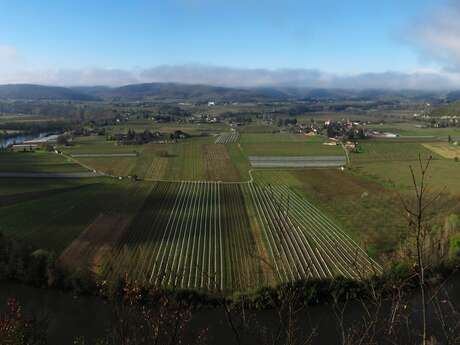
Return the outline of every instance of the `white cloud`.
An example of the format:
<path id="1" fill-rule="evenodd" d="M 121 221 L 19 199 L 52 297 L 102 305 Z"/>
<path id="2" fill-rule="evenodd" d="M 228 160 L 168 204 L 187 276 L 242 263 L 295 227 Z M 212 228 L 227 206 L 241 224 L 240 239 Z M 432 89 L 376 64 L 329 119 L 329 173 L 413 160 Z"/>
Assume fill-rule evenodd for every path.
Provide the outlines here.
<path id="1" fill-rule="evenodd" d="M 435 8 L 431 8 L 418 16 L 406 29 L 405 39 L 418 50 L 422 59 L 431 59 L 441 64 L 447 70 L 459 72 L 460 70 L 460 2 L 456 1 L 444 1 Z"/>
<path id="2" fill-rule="evenodd" d="M 248 69 L 203 65 L 164 65 L 151 68 L 131 70 L 95 68 L 70 70 L 66 69 L 46 70 L 14 70 L 4 73 L 0 73 L 0 84 L 11 83 L 31 83 L 67 86 L 81 86 L 100 85 L 117 86 L 136 83 L 163 82 L 169 82 L 191 84 L 202 84 L 235 87 L 286 86 L 323 88 L 343 88 L 366 89 L 372 88 L 395 89 L 420 89 L 424 90 L 441 89 L 452 89 L 460 86 L 460 79 L 458 75 L 429 69 L 416 71 L 409 73 L 391 72 L 348 75 L 341 75 L 333 74 L 314 69 Z"/>
<path id="3" fill-rule="evenodd" d="M 390 72 L 349 75 L 338 75 L 314 69 L 250 69 L 196 64 L 182 65 L 163 65 L 150 68 L 129 70 L 125 69 L 90 68 L 76 69 L 52 69 L 44 70 L 28 68 L 14 47 L 0 44 L 0 84 L 15 83 L 30 83 L 67 86 L 83 86 L 100 85 L 117 86 L 136 83 L 163 82 L 169 82 L 191 84 L 201 84 L 236 87 L 285 86 L 323 88 L 348 88 L 363 89 L 374 88 L 397 89 L 452 89 L 460 86 L 460 74 L 451 73 L 429 69 L 423 69 L 407 73 Z"/>
<path id="4" fill-rule="evenodd" d="M 248 69 L 224 67 L 220 66 L 196 65 L 184 65 L 178 66 L 164 65 L 153 68 L 144 70 L 139 73 L 139 78 L 146 81 L 161 82 L 174 82 L 191 84 L 195 83 L 215 85 L 249 87 L 255 86 L 276 85 L 282 85 L 286 84 L 293 85 L 303 85 L 317 83 L 321 78 L 322 74 L 320 71 L 311 69 L 280 69 L 276 70 L 260 69 Z"/>
<path id="5" fill-rule="evenodd" d="M 442 68 L 422 68 L 405 73 L 399 72 L 365 73 L 350 75 L 335 74 L 313 68 L 309 69 L 249 69 L 195 64 L 183 65 L 163 65 L 140 69 L 116 69 L 100 68 L 62 69 L 58 68 L 45 70 L 28 66 L 15 47 L 10 45 L 0 44 L 0 84 L 11 83 L 31 83 L 68 86 L 95 85 L 117 86 L 135 83 L 162 82 L 171 82 L 193 84 L 203 84 L 240 87 L 269 86 L 293 86 L 302 87 L 367 89 L 372 88 L 399 89 L 449 89 L 460 88 L 460 19 L 460 2 L 456 1 L 444 0 L 442 4 L 422 14 L 407 26 L 404 35 L 407 42 L 418 50 L 422 58 L 438 61 Z M 186 5 L 207 4 L 222 0 L 176 0 Z M 243 0 L 238 4 L 245 4 Z"/>
<path id="6" fill-rule="evenodd" d="M 394 90 L 405 89 L 430 90 L 443 90 L 454 89 L 460 85 L 449 74 L 437 72 L 415 72 L 411 73 L 391 72 L 386 72 L 384 73 L 371 73 L 359 74 L 351 76 L 341 76 L 335 77 L 332 83 L 335 87 L 344 88 L 351 87 L 359 89 L 390 89 Z"/>

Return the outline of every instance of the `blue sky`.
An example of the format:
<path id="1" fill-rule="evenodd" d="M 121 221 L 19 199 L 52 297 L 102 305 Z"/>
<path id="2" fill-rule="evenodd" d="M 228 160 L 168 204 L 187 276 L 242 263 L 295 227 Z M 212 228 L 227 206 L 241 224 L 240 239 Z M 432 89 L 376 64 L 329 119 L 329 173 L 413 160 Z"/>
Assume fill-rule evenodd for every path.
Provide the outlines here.
<path id="1" fill-rule="evenodd" d="M 178 65 L 224 66 L 236 69 L 308 69 L 336 75 L 349 75 L 392 72 L 411 73 L 421 70 L 442 70 L 448 58 L 436 57 L 413 37 L 412 27 L 420 26 L 420 19 L 427 18 L 430 22 L 436 22 L 429 14 L 442 9 L 440 0 L 389 0 L 383 1 L 355 0 L 325 0 L 319 1 L 297 0 L 191 0 L 135 1 L 0 0 L 0 50 L 6 57 L 0 59 L 0 63 L 12 65 L 10 69 L 43 75 L 57 71 L 98 70 L 138 71 L 164 65 Z M 449 1 L 444 1 L 444 5 L 457 7 Z"/>

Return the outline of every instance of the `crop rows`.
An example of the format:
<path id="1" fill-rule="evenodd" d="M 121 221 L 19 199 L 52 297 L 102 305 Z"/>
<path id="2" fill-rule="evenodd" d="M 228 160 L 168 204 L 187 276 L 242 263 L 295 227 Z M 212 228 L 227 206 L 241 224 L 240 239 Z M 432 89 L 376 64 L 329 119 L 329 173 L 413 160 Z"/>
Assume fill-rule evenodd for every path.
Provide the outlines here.
<path id="1" fill-rule="evenodd" d="M 106 266 L 105 273 L 108 278 L 119 277 L 128 274 L 131 279 L 150 283 L 157 286 L 219 290 L 244 288 L 252 285 L 250 272 L 258 270 L 246 264 L 245 258 L 253 253 L 254 241 L 251 235 L 240 187 L 238 184 L 228 185 L 212 182 L 186 182 L 176 183 L 158 182 L 149 196 L 110 260 L 111 264 Z"/>
<path id="2" fill-rule="evenodd" d="M 285 282 L 311 278 L 334 278 L 340 276 L 357 279 L 380 272 L 381 268 L 359 246 L 320 211 L 297 193 L 282 185 L 274 186 L 260 183 L 227 184 L 216 182 L 157 182 L 141 208 L 120 240 L 104 268 L 104 274 L 109 279 L 128 275 L 131 279 L 161 287 L 170 287 L 226 291 L 244 290 L 250 288 L 256 288 L 271 282 Z"/>
<path id="3" fill-rule="evenodd" d="M 225 144 L 234 143 L 238 142 L 240 136 L 238 132 L 236 131 L 232 131 L 234 132 L 228 132 L 222 133 L 216 138 L 215 143 L 218 144 Z"/>
<path id="4" fill-rule="evenodd" d="M 246 185 L 254 206 L 257 211 L 258 220 L 264 230 L 265 240 L 273 265 L 274 273 L 280 282 L 284 282 L 308 278 L 333 278 L 340 276 L 356 279 L 360 279 L 371 274 L 380 272 L 381 268 L 350 238 L 344 233 L 331 221 L 315 207 L 287 187 L 281 186 L 265 186 L 254 183 Z"/>

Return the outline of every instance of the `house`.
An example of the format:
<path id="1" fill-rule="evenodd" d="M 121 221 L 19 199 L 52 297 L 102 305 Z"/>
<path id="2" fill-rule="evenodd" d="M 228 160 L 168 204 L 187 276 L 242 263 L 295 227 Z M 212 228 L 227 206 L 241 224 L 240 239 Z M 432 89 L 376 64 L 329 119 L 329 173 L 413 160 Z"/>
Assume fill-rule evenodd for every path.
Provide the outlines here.
<path id="1" fill-rule="evenodd" d="M 345 148 L 350 151 L 355 151 L 357 147 L 357 143 L 349 141 L 348 140 L 345 144 Z"/>

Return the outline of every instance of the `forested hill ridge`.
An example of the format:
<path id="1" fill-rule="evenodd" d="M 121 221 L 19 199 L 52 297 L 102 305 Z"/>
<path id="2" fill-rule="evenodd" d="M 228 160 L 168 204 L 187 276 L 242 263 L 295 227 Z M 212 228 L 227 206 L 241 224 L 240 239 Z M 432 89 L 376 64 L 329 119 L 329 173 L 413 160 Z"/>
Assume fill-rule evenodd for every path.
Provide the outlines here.
<path id="1" fill-rule="evenodd" d="M 441 107 L 436 108 L 432 113 L 431 115 L 434 117 L 442 117 L 446 116 L 451 117 L 459 117 L 460 115 L 460 101 L 453 101 Z M 459 95 L 460 97 L 460 93 L 459 91 Z"/>
<path id="2" fill-rule="evenodd" d="M 280 100 L 285 100 L 289 99 L 289 94 L 271 89 L 244 89 L 205 85 L 178 84 L 174 83 L 146 83 L 144 84 L 134 84 L 113 88 L 76 88 L 76 90 L 84 92 L 93 92 L 93 95 L 108 100 L 145 101 L 164 101 L 168 100 L 175 101 L 186 101 L 205 102 L 209 101 L 242 102 Z"/>
<path id="3" fill-rule="evenodd" d="M 74 90 L 107 100 L 144 101 L 186 101 L 205 102 L 209 101 L 232 102 L 275 101 L 348 100 L 377 101 L 410 99 L 415 100 L 424 100 L 434 103 L 445 101 L 449 96 L 449 102 L 460 98 L 460 92 L 450 92 L 404 90 L 367 89 L 363 90 L 301 87 L 289 86 L 272 86 L 245 88 L 214 86 L 210 85 L 167 83 L 146 83 L 142 84 L 134 84 L 118 87 L 75 87 Z"/>
<path id="4" fill-rule="evenodd" d="M 278 101 L 347 100 L 378 101 L 411 99 L 416 100 L 421 100 L 434 103 L 445 102 L 453 102 L 460 99 L 460 92 L 448 92 L 405 90 L 392 90 L 370 89 L 363 90 L 349 89 L 308 88 L 304 87 L 282 86 L 274 86 L 247 88 L 225 87 L 220 86 L 167 83 L 145 83 L 127 85 L 119 87 L 96 86 L 78 87 L 62 87 L 25 84 L 16 84 L 0 85 L 0 100 L 28 100 L 35 101 L 39 100 L 90 101 L 173 101 L 206 102 L 210 101 L 223 102 L 263 102 Z"/>
<path id="5" fill-rule="evenodd" d="M 0 85 L 0 99 L 21 100 L 56 100 L 79 101 L 96 101 L 100 99 L 92 95 L 63 87 L 37 85 L 31 84 L 9 84 L 7 85 Z"/>

